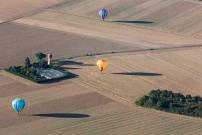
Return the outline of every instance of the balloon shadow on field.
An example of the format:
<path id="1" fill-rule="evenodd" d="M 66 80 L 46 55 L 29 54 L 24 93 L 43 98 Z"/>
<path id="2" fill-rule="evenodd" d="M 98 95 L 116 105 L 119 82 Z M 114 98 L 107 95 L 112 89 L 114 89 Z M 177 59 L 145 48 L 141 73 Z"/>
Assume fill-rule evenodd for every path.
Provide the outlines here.
<path id="1" fill-rule="evenodd" d="M 119 73 L 113 73 L 111 74 L 119 75 L 123 75 L 136 76 L 162 76 L 162 74 L 158 73 L 144 72 L 123 72 Z"/>
<path id="2" fill-rule="evenodd" d="M 57 118 L 83 118 L 90 117 L 90 115 L 84 114 L 70 113 L 43 113 L 39 114 L 32 114 L 32 116 L 46 117 Z"/>
<path id="3" fill-rule="evenodd" d="M 153 24 L 155 22 L 149 21 L 114 21 L 112 22 L 122 23 L 135 24 Z"/>

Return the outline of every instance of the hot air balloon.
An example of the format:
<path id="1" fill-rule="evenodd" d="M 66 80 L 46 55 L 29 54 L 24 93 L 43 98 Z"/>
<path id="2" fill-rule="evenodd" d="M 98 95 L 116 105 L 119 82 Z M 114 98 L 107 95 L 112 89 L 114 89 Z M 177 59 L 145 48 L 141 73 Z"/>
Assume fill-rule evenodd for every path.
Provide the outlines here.
<path id="1" fill-rule="evenodd" d="M 108 16 L 108 12 L 109 13 L 107 9 L 103 8 L 99 11 L 99 14 L 100 18 L 104 21 L 107 16 Z"/>
<path id="2" fill-rule="evenodd" d="M 13 100 L 12 103 L 12 108 L 18 113 L 22 111 L 25 107 L 26 104 L 24 99 L 18 98 L 17 98 Z"/>
<path id="3" fill-rule="evenodd" d="M 108 61 L 103 59 L 97 61 L 97 65 L 99 69 L 101 72 L 107 68 L 108 66 Z"/>

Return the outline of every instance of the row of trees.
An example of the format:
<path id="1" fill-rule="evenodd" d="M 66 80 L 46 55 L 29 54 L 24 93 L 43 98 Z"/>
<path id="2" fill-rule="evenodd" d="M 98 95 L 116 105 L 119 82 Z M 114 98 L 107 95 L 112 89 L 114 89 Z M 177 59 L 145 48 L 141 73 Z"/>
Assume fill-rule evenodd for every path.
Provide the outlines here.
<path id="1" fill-rule="evenodd" d="M 44 78 L 37 74 L 37 69 L 40 68 L 49 68 L 49 67 L 46 60 L 45 61 L 46 56 L 47 55 L 41 52 L 39 52 L 35 54 L 37 60 L 38 61 L 31 63 L 31 61 L 29 57 L 26 57 L 24 61 L 24 65 L 23 66 L 19 66 L 9 67 L 8 70 L 14 73 L 15 73 L 19 74 L 24 75 L 31 78 L 35 80 L 44 79 Z"/>
<path id="2" fill-rule="evenodd" d="M 28 58 L 30 57 L 26 57 L 25 59 L 24 66 L 26 68 L 34 67 L 35 68 L 48 68 L 48 65 L 46 59 L 45 61 L 46 56 L 47 55 L 41 52 L 36 53 L 35 55 L 37 59 L 37 61 L 32 64 L 31 63 L 30 59 Z"/>
<path id="3" fill-rule="evenodd" d="M 154 108 L 160 110 L 181 114 L 187 115 L 191 116 L 202 117 L 202 98 L 199 96 L 184 95 L 180 93 L 174 93 L 171 91 L 165 90 L 161 90 L 157 89 L 159 90 L 152 90 L 149 94 L 142 97 L 137 101 L 136 102 L 137 105 L 145 107 Z"/>

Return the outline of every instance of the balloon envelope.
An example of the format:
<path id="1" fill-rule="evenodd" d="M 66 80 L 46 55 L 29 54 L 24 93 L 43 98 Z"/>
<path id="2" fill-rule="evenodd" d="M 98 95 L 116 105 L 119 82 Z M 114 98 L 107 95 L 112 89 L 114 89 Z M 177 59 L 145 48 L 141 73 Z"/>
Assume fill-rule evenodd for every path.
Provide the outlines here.
<path id="1" fill-rule="evenodd" d="M 24 99 L 18 98 L 17 98 L 13 100 L 12 103 L 12 108 L 18 113 L 22 111 L 25 107 L 26 104 Z"/>
<path id="2" fill-rule="evenodd" d="M 102 60 L 98 60 L 97 63 L 97 65 L 100 71 L 101 71 L 105 70 L 108 66 L 108 61 L 106 60 L 100 59 Z"/>
<path id="3" fill-rule="evenodd" d="M 104 21 L 104 20 L 108 15 L 108 10 L 104 8 L 100 10 L 99 13 L 100 18 Z"/>

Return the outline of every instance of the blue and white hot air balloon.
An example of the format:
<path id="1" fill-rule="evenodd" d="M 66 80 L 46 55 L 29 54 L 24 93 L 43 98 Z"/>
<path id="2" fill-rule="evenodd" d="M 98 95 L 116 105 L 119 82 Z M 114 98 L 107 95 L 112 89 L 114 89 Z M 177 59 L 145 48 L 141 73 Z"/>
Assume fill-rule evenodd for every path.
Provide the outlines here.
<path id="1" fill-rule="evenodd" d="M 99 14 L 100 18 L 104 21 L 106 17 L 107 17 L 109 13 L 107 9 L 103 8 L 99 11 Z"/>
<path id="2" fill-rule="evenodd" d="M 22 111 L 25 107 L 26 104 L 24 99 L 18 98 L 17 98 L 13 100 L 12 103 L 12 108 L 18 113 Z"/>

